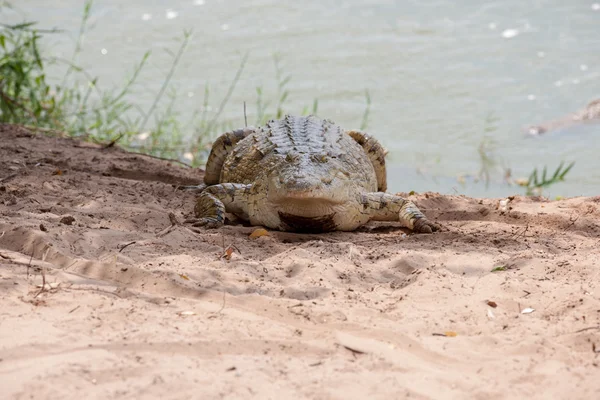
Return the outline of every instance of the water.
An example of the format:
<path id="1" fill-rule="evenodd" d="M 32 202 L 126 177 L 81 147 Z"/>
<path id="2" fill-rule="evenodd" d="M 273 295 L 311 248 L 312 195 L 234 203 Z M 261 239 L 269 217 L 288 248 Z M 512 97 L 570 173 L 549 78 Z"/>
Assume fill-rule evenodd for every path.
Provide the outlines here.
<path id="1" fill-rule="evenodd" d="M 249 53 L 248 65 L 222 117 L 243 123 L 242 102 L 247 101 L 249 118 L 253 122 L 257 86 L 262 86 L 269 97 L 277 91 L 272 55 L 280 54 L 285 73 L 291 75 L 286 111 L 299 112 L 318 98 L 320 115 L 351 129 L 359 126 L 365 106 L 365 88 L 371 93 L 372 106 L 368 131 L 378 137 L 389 150 L 389 191 L 429 190 L 480 196 L 500 196 L 524 192 L 522 188 L 503 184 L 501 167 L 510 168 L 514 177 L 526 177 L 536 167 L 547 165 L 552 171 L 561 160 L 577 162 L 565 181 L 544 193 L 565 196 L 600 194 L 599 156 L 600 124 L 568 128 L 537 139 L 524 135 L 524 126 L 561 117 L 600 97 L 600 4 L 591 0 L 541 0 L 524 2 L 519 0 L 406 1 L 364 0 L 327 1 L 157 0 L 152 2 L 107 0 L 94 3 L 91 31 L 86 39 L 80 62 L 92 76 L 99 76 L 102 87 L 118 86 L 147 49 L 153 50 L 152 61 L 136 91 L 141 103 L 149 105 L 162 83 L 172 58 L 163 49 L 176 50 L 184 29 L 193 28 L 195 34 L 173 81 L 180 91 L 179 107 L 185 116 L 201 108 L 204 86 L 211 85 L 211 107 L 217 107 L 238 67 L 242 55 Z M 27 0 L 27 7 L 17 2 L 18 12 L 44 26 L 65 28 L 69 35 L 55 36 L 46 44 L 52 55 L 70 58 L 80 21 L 83 2 L 75 0 Z M 492 172 L 489 187 L 469 177 L 478 175 L 482 165 L 478 149 L 486 134 L 486 119 L 492 118 L 487 135 L 493 138 L 490 152 L 500 166 Z M 20 21 L 23 17 L 5 10 L 0 16 L 4 22 Z"/>

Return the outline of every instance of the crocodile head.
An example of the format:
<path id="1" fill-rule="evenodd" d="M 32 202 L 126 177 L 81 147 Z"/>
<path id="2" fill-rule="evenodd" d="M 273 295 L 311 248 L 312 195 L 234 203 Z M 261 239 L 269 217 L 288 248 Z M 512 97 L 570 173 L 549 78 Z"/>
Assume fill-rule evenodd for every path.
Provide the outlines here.
<path id="1" fill-rule="evenodd" d="M 348 202 L 356 202 L 357 194 L 357 187 L 343 171 L 348 169 L 341 168 L 340 159 L 327 155 L 304 154 L 296 152 L 290 152 L 285 155 L 285 162 L 278 163 L 278 167 L 269 173 L 268 200 L 269 205 L 277 212 L 281 221 L 286 225 L 294 230 L 315 231 L 327 231 L 335 229 L 334 218 L 335 214 L 343 212 Z"/>

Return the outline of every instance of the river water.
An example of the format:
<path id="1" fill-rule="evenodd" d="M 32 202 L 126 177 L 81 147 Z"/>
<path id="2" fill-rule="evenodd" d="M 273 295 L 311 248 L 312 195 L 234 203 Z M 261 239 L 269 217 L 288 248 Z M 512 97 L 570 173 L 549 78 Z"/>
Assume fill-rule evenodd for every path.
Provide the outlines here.
<path id="1" fill-rule="evenodd" d="M 362 0 L 283 1 L 279 0 L 129 0 L 99 0 L 94 3 L 90 26 L 79 62 L 92 76 L 98 76 L 103 87 L 118 86 L 146 50 L 154 52 L 135 93 L 143 105 L 149 105 L 162 84 L 172 58 L 165 49 L 176 51 L 184 29 L 194 29 L 194 36 L 172 81 L 180 94 L 177 104 L 184 117 L 201 108 L 205 84 L 211 87 L 210 107 L 215 112 L 245 53 L 249 54 L 245 70 L 222 116 L 243 127 L 243 102 L 247 101 L 249 121 L 254 121 L 257 87 L 263 87 L 267 98 L 275 95 L 277 89 L 273 56 L 278 53 L 284 73 L 292 77 L 284 110 L 297 113 L 319 99 L 318 116 L 329 118 L 347 128 L 358 128 L 362 119 L 367 88 L 372 101 L 368 130 L 389 149 L 388 168 L 390 191 L 430 190 L 479 196 L 498 196 L 525 193 L 521 187 L 503 184 L 503 170 L 510 168 L 513 177 L 526 177 L 534 168 L 546 165 L 552 170 L 563 160 L 577 162 L 565 181 L 543 192 L 552 196 L 600 195 L 600 124 L 567 128 L 539 137 L 526 136 L 525 127 L 574 112 L 600 96 L 600 3 L 596 0 L 464 0 L 408 1 Z M 17 11 L 2 11 L 2 20 L 40 20 L 40 27 L 59 27 L 67 31 L 67 35 L 56 35 L 45 45 L 50 54 L 70 58 L 83 10 L 82 0 L 27 0 L 14 3 Z M 491 169 L 489 186 L 476 179 L 483 165 L 480 148 L 483 142 L 486 155 L 496 163 Z"/>

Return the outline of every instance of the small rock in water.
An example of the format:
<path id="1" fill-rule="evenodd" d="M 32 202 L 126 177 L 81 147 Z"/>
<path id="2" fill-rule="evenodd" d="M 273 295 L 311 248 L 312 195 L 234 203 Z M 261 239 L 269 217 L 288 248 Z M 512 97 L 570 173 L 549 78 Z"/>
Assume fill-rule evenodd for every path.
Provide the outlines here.
<path id="1" fill-rule="evenodd" d="M 588 66 L 586 64 L 582 64 L 581 66 L 580 64 L 580 70 L 582 71 L 586 71 L 588 70 Z"/>
<path id="2" fill-rule="evenodd" d="M 167 9 L 166 12 L 166 18 L 169 19 L 173 19 L 178 17 L 178 12 L 171 9 Z"/>
<path id="3" fill-rule="evenodd" d="M 144 13 L 142 16 L 142 20 L 145 21 L 147 21 L 151 19 L 152 17 L 152 15 L 148 13 Z"/>
<path id="4" fill-rule="evenodd" d="M 516 29 L 507 29 L 502 32 L 502 37 L 505 38 L 511 38 L 516 37 L 519 33 L 520 32 Z"/>
<path id="5" fill-rule="evenodd" d="M 531 101 L 535 100 L 536 98 L 536 96 L 532 94 L 531 94 L 527 96 L 527 99 Z"/>
<path id="6" fill-rule="evenodd" d="M 535 136 L 539 135 L 544 131 L 538 127 L 533 126 L 528 128 L 528 133 L 531 135 Z M 528 180 L 529 179 L 524 178 L 522 179 L 518 179 L 517 178 L 516 183 L 521 186 L 527 186 Z"/>

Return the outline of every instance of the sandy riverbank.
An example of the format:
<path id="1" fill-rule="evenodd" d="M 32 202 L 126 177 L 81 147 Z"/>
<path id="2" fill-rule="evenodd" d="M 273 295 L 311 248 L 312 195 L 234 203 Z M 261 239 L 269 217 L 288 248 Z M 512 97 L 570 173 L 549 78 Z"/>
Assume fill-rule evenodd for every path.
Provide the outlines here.
<path id="1" fill-rule="evenodd" d="M 22 128 L 0 125 L 0 285 L 0 380 L 5 398 L 158 398 L 165 399 L 210 398 L 437 398 L 509 399 L 518 398 L 600 398 L 600 197 L 548 201 L 515 197 L 506 213 L 497 210 L 497 199 L 477 199 L 428 193 L 411 197 L 432 218 L 449 229 L 432 235 L 411 235 L 391 224 L 374 224 L 355 232 L 312 235 L 276 232 L 251 240 L 252 227 L 236 224 L 198 234 L 169 220 L 170 211 L 181 221 L 192 212 L 194 194 L 174 190 L 173 184 L 199 183 L 202 173 L 176 164 L 85 143 L 35 135 Z M 221 257 L 230 244 L 235 249 L 229 261 Z M 46 291 L 39 288 L 45 273 Z"/>

